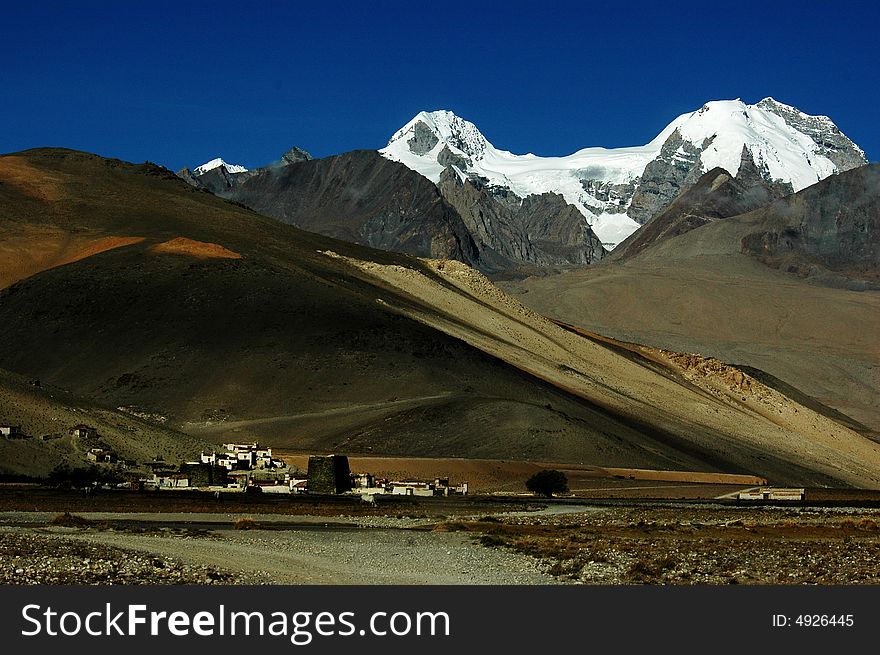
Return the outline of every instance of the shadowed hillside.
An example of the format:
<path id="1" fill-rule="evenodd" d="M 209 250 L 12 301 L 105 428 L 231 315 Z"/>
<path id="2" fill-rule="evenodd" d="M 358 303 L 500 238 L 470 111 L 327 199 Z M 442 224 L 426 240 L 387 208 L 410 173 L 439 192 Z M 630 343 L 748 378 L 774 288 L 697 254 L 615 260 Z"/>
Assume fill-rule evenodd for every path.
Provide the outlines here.
<path id="1" fill-rule="evenodd" d="M 0 366 L 34 376 L 109 406 L 132 405 L 169 417 L 169 425 L 216 439 L 253 437 L 290 448 L 411 455 L 494 457 L 626 466 L 755 473 L 775 480 L 880 486 L 880 446 L 721 364 L 693 361 L 650 349 L 620 352 L 589 337 L 558 326 L 519 305 L 466 265 L 446 260 L 418 260 L 303 232 L 192 188 L 163 169 L 148 165 L 136 166 L 72 151 L 38 150 L 0 158 L 0 208 L 8 217 L 0 241 L 26 245 L 30 277 L 11 266 L 7 278 L 20 280 L 0 291 Z M 58 255 L 73 247 L 79 256 Z"/>
<path id="2" fill-rule="evenodd" d="M 197 457 L 202 449 L 210 448 L 210 442 L 161 425 L 161 417 L 136 417 L 137 408 L 127 408 L 123 411 L 107 407 L 61 389 L 0 369 L 0 422 L 20 426 L 26 439 L 0 439 L 0 474 L 45 476 L 60 463 L 74 468 L 85 466 L 88 449 L 99 446 L 110 448 L 123 459 L 131 459 L 144 463 L 161 454 L 166 461 L 179 463 Z M 79 423 L 96 428 L 98 435 L 95 439 L 80 439 L 69 434 L 68 430 Z"/>

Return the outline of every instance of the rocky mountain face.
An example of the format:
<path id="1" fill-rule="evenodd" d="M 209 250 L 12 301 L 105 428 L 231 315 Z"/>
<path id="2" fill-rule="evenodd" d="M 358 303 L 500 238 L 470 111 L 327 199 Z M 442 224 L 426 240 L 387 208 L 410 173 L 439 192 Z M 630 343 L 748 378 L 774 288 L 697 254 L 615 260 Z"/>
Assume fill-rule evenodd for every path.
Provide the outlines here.
<path id="1" fill-rule="evenodd" d="M 176 173 L 182 179 L 197 188 L 204 189 L 219 196 L 228 197 L 232 190 L 242 182 L 255 174 L 249 171 L 237 172 L 231 171 L 225 164 L 201 172 L 197 172 L 188 168 L 182 169 Z"/>
<path id="2" fill-rule="evenodd" d="M 642 254 L 652 260 L 679 260 L 716 254 L 742 253 L 753 257 L 770 266 L 809 279 L 813 283 L 856 290 L 878 288 L 880 273 L 880 165 L 867 165 L 836 174 L 794 194 L 784 195 L 778 186 L 765 183 L 758 172 L 744 165 L 735 178 L 719 167 L 710 171 L 617 248 L 608 259 L 621 262 Z"/>
<path id="3" fill-rule="evenodd" d="M 639 183 L 635 188 L 627 215 L 643 225 L 659 215 L 677 198 L 692 187 L 705 175 L 712 171 L 704 173 L 700 161 L 701 149 L 682 138 L 677 128 L 663 145 L 657 158 L 647 165 Z M 719 166 L 713 169 L 725 173 L 728 178 L 737 180 L 741 186 L 734 193 L 744 197 L 746 189 L 760 189 L 754 198 L 755 202 L 764 197 L 766 202 L 793 192 L 792 183 L 773 179 L 764 166 L 760 169 L 747 145 L 743 145 L 739 165 L 736 171 L 732 173 Z M 731 204 L 730 210 L 715 209 L 728 216 L 738 213 Z M 696 197 L 687 202 L 694 202 Z"/>
<path id="4" fill-rule="evenodd" d="M 246 180 L 267 170 L 275 169 L 291 164 L 313 159 L 310 153 L 298 147 L 294 146 L 283 154 L 279 160 L 257 170 L 249 170 L 242 166 L 228 163 L 221 158 L 217 158 L 193 169 L 185 168 L 178 171 L 176 175 L 193 186 L 207 190 L 222 197 L 228 197 L 232 194 L 233 190 Z"/>
<path id="5" fill-rule="evenodd" d="M 755 167 L 748 152 L 744 149 L 743 160 L 735 178 L 719 166 L 701 176 L 695 184 L 678 195 L 664 208 L 614 250 L 611 257 L 612 261 L 622 261 L 636 255 L 655 244 L 674 237 L 713 221 L 745 213 L 764 206 L 786 194 L 785 186 L 766 182 Z"/>
<path id="6" fill-rule="evenodd" d="M 554 192 L 521 197 L 486 186 L 479 178 L 467 179 L 457 173 L 464 162 L 447 148 L 438 156 L 447 168 L 436 186 L 419 174 L 372 151 L 358 151 L 316 160 L 296 147 L 272 165 L 246 172 L 231 172 L 224 166 L 216 166 L 198 175 L 187 169 L 177 174 L 192 185 L 240 203 L 266 215 L 307 230 L 364 245 L 424 257 L 457 259 L 487 272 L 499 274 L 526 274 L 544 267 L 582 265 L 598 261 L 607 253 L 581 213 Z M 416 149 L 420 138 L 430 142 L 427 134 L 420 131 L 413 138 Z"/>
<path id="7" fill-rule="evenodd" d="M 668 205 L 678 194 L 694 185 L 704 173 L 718 166 L 736 177 L 742 165 L 780 192 L 796 192 L 834 173 L 866 164 L 864 152 L 841 132 L 828 117 L 808 115 L 769 97 L 754 105 L 748 105 L 739 100 L 709 102 L 698 110 L 675 118 L 655 139 L 643 146 L 613 149 L 586 148 L 564 157 L 540 157 L 532 154 L 518 155 L 494 147 L 474 125 L 448 111 L 421 112 L 394 134 L 381 153 L 391 159 L 401 162 L 438 184 L 443 170 L 450 164 L 497 195 L 515 195 L 520 199 L 553 191 L 579 210 L 607 249 L 613 248 Z"/>
<path id="8" fill-rule="evenodd" d="M 771 98 L 766 98 L 757 104 L 759 108 L 773 113 L 780 117 L 789 125 L 798 131 L 810 137 L 818 147 L 817 152 L 821 155 L 831 160 L 840 171 L 848 170 L 866 164 L 864 152 L 839 130 L 835 124 L 827 116 L 810 116 L 790 106 L 781 103 Z"/>
<path id="9" fill-rule="evenodd" d="M 880 165 L 869 165 L 834 176 L 796 194 L 786 197 L 742 217 L 742 223 L 750 228 L 741 240 L 742 252 L 756 257 L 768 264 L 807 276 L 822 276 L 825 270 L 849 279 L 872 281 L 875 288 L 880 279 Z"/>
<path id="10" fill-rule="evenodd" d="M 441 194 L 459 213 L 479 248 L 485 269 L 496 271 L 510 270 L 514 268 L 567 266 L 591 264 L 602 259 L 606 252 L 580 212 L 565 201 L 561 195 L 550 192 L 521 199 L 512 194 L 495 196 L 477 180 L 463 178 L 453 166 L 448 166 L 441 175 L 438 186 Z"/>
<path id="11" fill-rule="evenodd" d="M 443 198 L 435 185 L 407 168 L 381 157 L 374 151 L 357 151 L 315 160 L 296 157 L 291 150 L 282 159 L 282 164 L 249 172 L 249 177 L 229 186 L 217 195 L 237 201 L 258 212 L 306 230 L 359 244 L 422 257 L 453 258 L 474 265 L 480 265 L 480 253 L 460 216 Z"/>
<path id="12" fill-rule="evenodd" d="M 303 161 L 308 161 L 313 159 L 310 153 L 298 147 L 295 146 L 283 154 L 281 158 L 282 162 L 286 164 L 291 164 Z"/>

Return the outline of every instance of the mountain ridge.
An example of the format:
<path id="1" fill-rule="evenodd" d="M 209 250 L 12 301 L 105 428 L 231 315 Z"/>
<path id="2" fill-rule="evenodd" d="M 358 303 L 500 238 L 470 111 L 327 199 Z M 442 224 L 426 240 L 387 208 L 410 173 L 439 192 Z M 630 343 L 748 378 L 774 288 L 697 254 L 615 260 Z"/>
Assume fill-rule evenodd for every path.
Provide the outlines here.
<path id="1" fill-rule="evenodd" d="M 437 183 L 445 165 L 439 159 L 443 151 L 458 159 L 460 172 L 483 180 L 489 188 L 505 189 L 521 198 L 533 193 L 556 192 L 581 211 L 605 246 L 612 248 L 667 205 L 681 189 L 691 186 L 702 173 L 719 166 L 735 177 L 742 160 L 744 147 L 765 181 L 795 192 L 833 173 L 867 163 L 864 153 L 825 116 L 811 116 L 768 97 L 751 106 L 739 100 L 707 102 L 698 110 L 677 117 L 646 145 L 624 148 L 584 148 L 562 157 L 539 157 L 533 154 L 519 155 L 493 147 L 474 124 L 447 110 L 419 113 L 394 134 L 382 151 L 384 156 L 407 165 Z"/>

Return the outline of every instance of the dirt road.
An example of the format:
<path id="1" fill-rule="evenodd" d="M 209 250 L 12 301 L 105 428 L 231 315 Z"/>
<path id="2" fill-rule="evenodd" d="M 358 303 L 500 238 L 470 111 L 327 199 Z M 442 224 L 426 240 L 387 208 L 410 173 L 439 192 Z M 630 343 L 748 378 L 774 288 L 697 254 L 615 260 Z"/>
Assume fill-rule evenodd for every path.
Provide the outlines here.
<path id="1" fill-rule="evenodd" d="M 234 519 L 242 517 L 225 514 L 135 514 L 104 512 L 83 514 L 86 524 L 80 527 L 49 526 L 52 516 L 42 512 L 3 512 L 0 516 L 0 543 L 6 535 L 49 537 L 61 543 L 74 542 L 161 558 L 189 569 L 218 571 L 242 582 L 254 584 L 549 584 L 556 580 L 541 570 L 541 564 L 529 556 L 481 546 L 472 535 L 453 532 L 418 531 L 405 529 L 426 522 L 422 519 L 387 517 L 333 517 L 297 516 L 294 524 L 290 517 L 274 515 L 252 515 L 260 528 L 246 531 L 233 529 Z"/>

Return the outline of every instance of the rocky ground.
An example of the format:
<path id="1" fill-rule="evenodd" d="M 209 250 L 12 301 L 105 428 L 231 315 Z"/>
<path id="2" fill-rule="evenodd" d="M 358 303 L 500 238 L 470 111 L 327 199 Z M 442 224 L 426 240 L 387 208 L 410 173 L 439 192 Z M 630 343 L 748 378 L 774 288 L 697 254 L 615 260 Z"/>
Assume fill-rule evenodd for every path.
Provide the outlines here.
<path id="1" fill-rule="evenodd" d="M 0 525 L 0 582 L 11 584 L 528 584 L 555 583 L 540 561 L 521 553 L 484 548 L 468 535 L 424 529 L 425 519 L 393 516 L 335 517 L 303 516 L 292 522 L 276 515 L 237 517 L 213 515 L 141 515 L 140 519 L 111 520 L 122 515 L 88 518 L 75 515 L 53 520 L 43 514 L 30 518 L 26 512 L 4 513 Z"/>
<path id="2" fill-rule="evenodd" d="M 37 534 L 25 530 L 12 532 L 5 530 L 0 533 L 0 584 L 37 585 L 71 584 L 76 585 L 195 584 L 238 584 L 249 582 L 242 576 L 210 566 L 188 564 L 171 557 L 157 556 L 129 549 L 85 542 L 59 534 Z"/>
<path id="3" fill-rule="evenodd" d="M 851 509 L 819 509 L 737 508 L 728 509 L 668 508 L 617 508 L 607 511 L 558 517 L 482 518 L 475 521 L 455 521 L 438 525 L 436 529 L 468 531 L 484 546 L 528 554 L 541 560 L 558 580 L 569 583 L 608 584 L 880 584 L 880 572 L 876 565 L 880 552 L 880 511 Z"/>
<path id="4" fill-rule="evenodd" d="M 7 584 L 668 584 L 880 584 L 880 510 L 851 508 L 723 507 L 668 503 L 642 507 L 550 505 L 544 509 L 450 517 L 322 515 L 238 517 L 226 514 L 125 514 L 109 512 L 55 517 L 35 512 L 5 512 L 0 515 L 0 582 Z"/>

